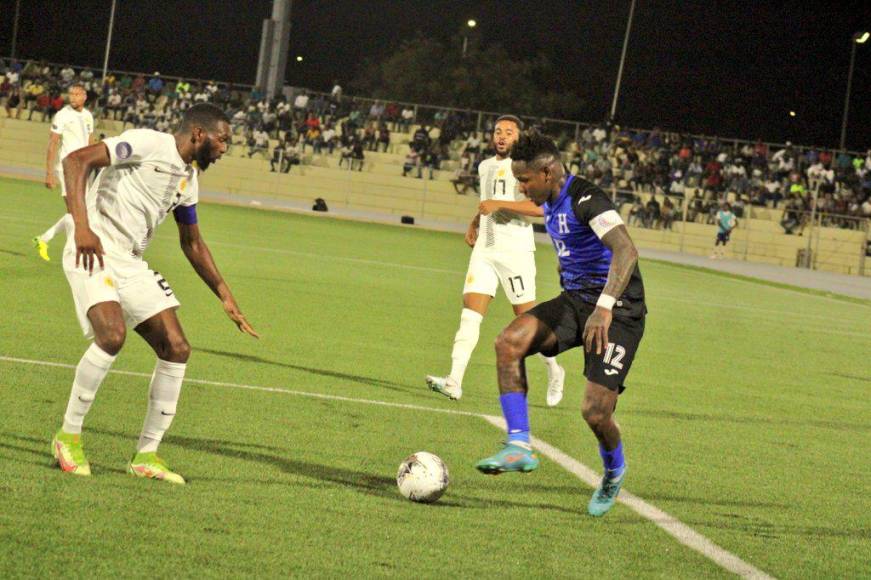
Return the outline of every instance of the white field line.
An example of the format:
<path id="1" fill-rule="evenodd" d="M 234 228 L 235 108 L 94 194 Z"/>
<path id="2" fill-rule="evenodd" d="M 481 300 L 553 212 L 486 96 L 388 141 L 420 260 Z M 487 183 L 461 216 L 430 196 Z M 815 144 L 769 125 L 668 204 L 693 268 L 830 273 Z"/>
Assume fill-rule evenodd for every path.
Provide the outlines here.
<path id="1" fill-rule="evenodd" d="M 772 578 L 764 572 L 745 562 L 735 555 L 720 547 L 704 536 L 672 516 L 650 504 L 622 488 L 617 501 L 622 503 L 672 536 L 680 543 L 696 551 L 728 571 L 745 578 L 763 579 Z M 559 449 L 536 437 L 532 437 L 532 442 L 536 450 L 558 464 L 586 484 L 594 488 L 599 485 L 601 476 L 591 469 Z M 486 415 L 484 419 L 499 429 L 506 430 L 506 424 L 504 418 Z"/>
<path id="2" fill-rule="evenodd" d="M 618 500 L 644 518 L 649 520 L 685 546 L 701 554 L 727 571 L 745 578 L 768 579 L 772 577 L 724 549 L 672 516 L 623 489 Z M 504 418 L 491 415 L 451 409 L 446 409 L 417 405 L 317 393 L 279 388 L 198 379 L 184 378 L 186 383 L 273 393 L 318 399 L 428 412 L 481 418 L 501 430 L 506 430 Z M 533 445 L 544 455 L 562 467 L 581 481 L 594 488 L 599 484 L 600 476 L 591 469 L 540 438 L 533 438 Z M 77 365 L 6 356 L 0 356 L 0 362 L 68 369 L 75 369 Z M 113 374 L 146 378 L 151 378 L 151 373 L 111 370 Z"/>

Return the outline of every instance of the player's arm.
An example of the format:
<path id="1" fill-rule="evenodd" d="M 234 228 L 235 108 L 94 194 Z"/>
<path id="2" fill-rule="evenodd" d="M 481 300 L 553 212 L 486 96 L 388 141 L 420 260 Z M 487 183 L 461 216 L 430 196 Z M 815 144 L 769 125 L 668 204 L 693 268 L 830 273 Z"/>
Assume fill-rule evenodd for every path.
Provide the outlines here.
<path id="1" fill-rule="evenodd" d="M 605 351 L 609 342 L 608 331 L 612 318 L 612 309 L 619 298 L 627 288 L 638 261 L 638 252 L 618 212 L 608 196 L 599 187 L 591 187 L 574 195 L 572 203 L 576 218 L 582 223 L 587 223 L 601 241 L 612 253 L 612 259 L 605 285 L 592 314 L 588 317 L 584 328 L 583 337 L 586 351 L 590 353 L 595 342 L 596 355 Z"/>
<path id="2" fill-rule="evenodd" d="M 179 231 L 181 247 L 186 257 L 200 277 L 221 301 L 225 312 L 241 331 L 259 339 L 259 336 L 241 312 L 237 303 L 230 289 L 219 272 L 208 247 L 201 235 L 196 219 L 195 206 L 183 207 L 176 208 L 175 215 Z"/>
<path id="3" fill-rule="evenodd" d="M 99 237 L 90 229 L 85 202 L 85 195 L 87 184 L 87 178 L 92 170 L 110 165 L 111 159 L 106 144 L 99 143 L 81 148 L 67 155 L 62 162 L 65 183 L 67 191 L 67 205 L 75 225 L 76 261 L 77 267 L 81 256 L 83 267 L 92 273 L 95 263 L 95 259 L 99 261 L 100 267 L 105 267 L 102 256 L 104 252 Z"/>
<path id="4" fill-rule="evenodd" d="M 465 241 L 469 246 L 474 247 L 477 239 L 480 225 L 480 219 L 481 215 L 479 211 L 474 217 L 470 223 L 465 236 Z"/>
<path id="5" fill-rule="evenodd" d="M 61 137 L 61 135 L 51 130 L 47 151 L 45 185 L 47 188 L 52 189 L 55 185 L 54 167 L 55 167 L 57 160 L 57 152 Z"/>
<path id="6" fill-rule="evenodd" d="M 500 211 L 508 211 L 516 214 L 533 217 L 543 217 L 544 213 L 543 209 L 530 200 L 518 201 L 494 200 L 485 200 L 480 203 L 478 212 L 482 215 L 488 215 Z"/>

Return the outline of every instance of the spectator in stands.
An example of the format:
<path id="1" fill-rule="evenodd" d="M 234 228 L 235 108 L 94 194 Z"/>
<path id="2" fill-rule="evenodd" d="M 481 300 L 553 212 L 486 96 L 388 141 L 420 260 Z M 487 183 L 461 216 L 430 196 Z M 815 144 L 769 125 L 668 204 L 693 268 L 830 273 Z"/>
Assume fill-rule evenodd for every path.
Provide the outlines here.
<path id="1" fill-rule="evenodd" d="M 268 134 L 259 127 L 253 131 L 248 140 L 248 148 L 249 146 L 248 157 L 251 158 L 256 153 L 264 154 L 268 148 L 269 140 Z"/>
<path id="2" fill-rule="evenodd" d="M 420 155 L 416 149 L 410 148 L 405 158 L 403 165 L 403 171 L 402 176 L 406 177 L 411 170 L 417 168 L 417 177 L 421 176 L 420 163 L 421 165 Z"/>
<path id="3" fill-rule="evenodd" d="M 146 98 L 151 103 L 155 103 L 162 92 L 164 88 L 164 82 L 158 71 L 155 71 L 147 84 Z"/>
<path id="4" fill-rule="evenodd" d="M 669 197 L 665 197 L 661 209 L 660 216 L 662 229 L 672 230 L 672 223 L 675 218 L 675 209 L 674 205 Z"/>
<path id="5" fill-rule="evenodd" d="M 415 149 L 418 153 L 423 154 L 427 151 L 430 145 L 431 141 L 429 134 L 429 130 L 426 125 L 421 125 L 415 132 L 412 138 L 411 147 Z"/>
<path id="6" fill-rule="evenodd" d="M 300 113 L 302 113 L 306 111 L 308 107 L 309 97 L 307 93 L 303 90 L 298 94 L 294 100 L 294 110 Z"/>
<path id="7" fill-rule="evenodd" d="M 351 157 L 350 168 L 352 171 L 356 165 L 358 171 L 362 172 L 365 157 L 363 143 L 359 140 L 355 140 L 355 141 L 352 147 L 352 152 Z"/>
<path id="8" fill-rule="evenodd" d="M 352 168 L 353 150 L 353 140 L 349 139 L 345 139 L 342 143 L 340 150 L 340 154 L 339 167 L 340 169 L 346 162 L 349 170 Z"/>
<path id="9" fill-rule="evenodd" d="M 376 135 L 374 123 L 369 123 L 365 128 L 363 134 L 361 142 L 361 146 L 365 149 L 370 151 L 374 151 L 376 147 Z"/>
<path id="10" fill-rule="evenodd" d="M 414 109 L 407 105 L 402 109 L 399 121 L 402 127 L 402 132 L 407 132 L 409 128 L 414 121 L 415 116 Z"/>
<path id="11" fill-rule="evenodd" d="M 801 220 L 802 208 L 800 200 L 793 198 L 791 198 L 786 204 L 780 225 L 784 228 L 785 233 L 789 235 L 793 234 L 795 229 L 800 225 Z"/>
<path id="12" fill-rule="evenodd" d="M 333 80 L 333 87 L 330 95 L 333 100 L 340 103 L 342 96 L 342 92 L 343 92 L 342 88 L 339 84 L 338 80 Z"/>
<path id="13" fill-rule="evenodd" d="M 645 208 L 645 217 L 644 226 L 648 228 L 653 228 L 658 227 L 660 218 L 661 208 L 660 204 L 656 199 L 655 195 L 652 195 Z"/>
<path id="14" fill-rule="evenodd" d="M 67 66 L 60 70 L 60 84 L 61 88 L 65 88 L 72 82 L 75 77 L 75 72 L 72 67 Z"/>
<path id="15" fill-rule="evenodd" d="M 323 148 L 327 148 L 329 154 L 332 155 L 337 142 L 337 135 L 335 130 L 331 124 L 327 124 L 321 135 L 321 142 L 316 152 L 320 153 Z"/>
<path id="16" fill-rule="evenodd" d="M 20 85 L 10 83 L 10 87 L 8 90 L 8 96 L 5 105 L 6 115 L 10 118 L 19 118 L 21 107 Z"/>
<path id="17" fill-rule="evenodd" d="M 382 122 L 378 132 L 377 142 L 375 147 L 375 151 L 378 151 L 383 145 L 383 152 L 387 152 L 388 148 L 390 144 L 390 130 L 389 130 L 386 122 Z"/>
<path id="18" fill-rule="evenodd" d="M 469 154 L 472 158 L 479 156 L 481 151 L 481 139 L 477 132 L 472 131 L 469 135 L 465 142 L 464 147 L 464 152 Z"/>
<path id="19" fill-rule="evenodd" d="M 307 145 L 311 146 L 315 153 L 318 153 L 321 143 L 321 135 L 320 126 L 311 124 L 313 125 L 308 125 L 308 128 L 305 133 L 302 144 L 302 152 L 305 153 L 305 146 Z"/>
<path id="20" fill-rule="evenodd" d="M 628 216 L 628 221 L 630 226 L 637 226 L 644 227 L 646 219 L 644 205 L 643 205 L 639 196 L 635 196 L 633 205 L 631 207 Z"/>
<path id="21" fill-rule="evenodd" d="M 369 120 L 371 121 L 380 122 L 382 115 L 384 114 L 385 108 L 384 104 L 376 100 L 371 106 L 369 110 Z"/>

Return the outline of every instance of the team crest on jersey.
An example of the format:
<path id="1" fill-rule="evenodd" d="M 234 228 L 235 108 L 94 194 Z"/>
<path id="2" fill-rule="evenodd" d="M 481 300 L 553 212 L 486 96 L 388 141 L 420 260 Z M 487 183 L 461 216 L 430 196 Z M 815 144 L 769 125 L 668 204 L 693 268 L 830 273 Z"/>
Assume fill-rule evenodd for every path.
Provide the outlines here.
<path id="1" fill-rule="evenodd" d="M 471 274 L 470 273 L 467 277 L 466 282 L 468 284 L 472 284 L 474 281 L 474 276 Z"/>
<path id="2" fill-rule="evenodd" d="M 501 177 L 500 178 L 505 176 L 505 169 L 500 169 L 497 173 L 497 177 Z"/>
<path id="3" fill-rule="evenodd" d="M 117 158 L 122 160 L 126 159 L 130 157 L 132 153 L 132 146 L 127 142 L 119 142 L 116 146 L 115 152 Z"/>
<path id="4" fill-rule="evenodd" d="M 178 188 L 179 192 L 184 192 L 188 184 L 188 182 L 186 178 L 182 178 L 179 183 Z"/>
<path id="5" fill-rule="evenodd" d="M 108 276 L 104 278 L 104 282 L 106 286 L 113 288 L 115 287 L 115 284 L 111 277 L 110 279 Z"/>

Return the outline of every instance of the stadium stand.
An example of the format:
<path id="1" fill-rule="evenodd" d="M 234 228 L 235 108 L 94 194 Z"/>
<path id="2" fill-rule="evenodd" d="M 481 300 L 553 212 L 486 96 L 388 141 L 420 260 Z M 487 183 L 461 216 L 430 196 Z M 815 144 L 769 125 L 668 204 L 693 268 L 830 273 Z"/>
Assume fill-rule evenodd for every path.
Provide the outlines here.
<path id="1" fill-rule="evenodd" d="M 184 109 L 197 102 L 210 101 L 226 107 L 232 119 L 234 146 L 230 154 L 203 175 L 202 189 L 222 194 L 224 200 L 294 200 L 307 203 L 322 197 L 330 208 L 349 208 L 383 216 L 407 215 L 447 224 L 466 224 L 477 210 L 476 164 L 491 154 L 488 135 L 497 114 L 387 102 L 295 89 L 275 99 L 266 99 L 258 88 L 134 73 L 111 72 L 103 82 L 91 70 L 32 62 L 0 64 L 3 75 L 0 91 L 0 167 L 26 168 L 36 178 L 44 171 L 47 122 L 59 107 L 59 97 L 72 82 L 82 82 L 89 94 L 88 105 L 98 120 L 97 134 L 114 135 L 134 126 L 170 131 Z M 864 154 L 670 133 L 527 118 L 527 124 L 555 137 L 564 151 L 564 161 L 571 171 L 598 183 L 613 195 L 639 246 L 707 255 L 715 237 L 713 217 L 721 200 L 729 201 L 740 220 L 729 250 L 732 258 L 782 265 L 797 265 L 808 258 L 817 269 L 850 274 L 867 274 L 865 266 L 871 210 L 871 150 Z M 284 173 L 285 154 L 301 162 L 297 169 Z"/>

